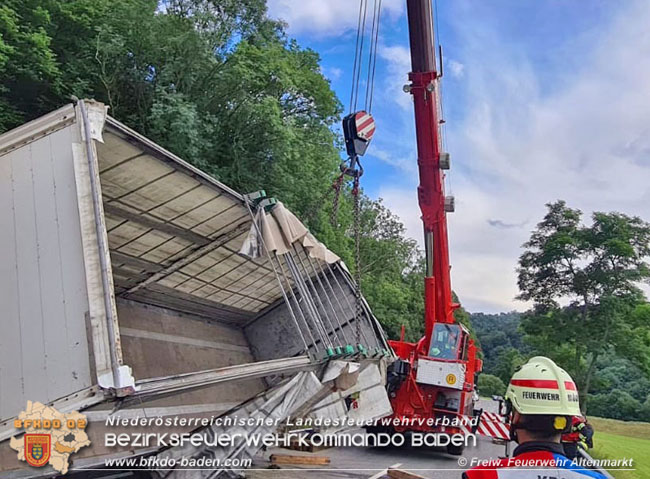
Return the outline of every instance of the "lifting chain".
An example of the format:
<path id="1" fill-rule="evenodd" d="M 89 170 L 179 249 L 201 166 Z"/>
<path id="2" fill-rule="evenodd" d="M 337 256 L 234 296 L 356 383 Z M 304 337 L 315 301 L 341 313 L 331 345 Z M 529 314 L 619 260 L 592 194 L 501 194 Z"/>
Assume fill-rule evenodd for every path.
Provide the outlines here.
<path id="1" fill-rule="evenodd" d="M 342 186 L 345 174 L 346 173 L 342 172 L 333 183 L 332 187 L 334 190 L 334 195 L 330 220 L 331 225 L 335 228 L 339 227 L 338 222 L 339 200 Z"/>
<path id="2" fill-rule="evenodd" d="M 360 174 L 354 177 L 352 193 L 354 201 L 354 225 L 355 257 L 355 295 L 356 309 L 355 313 L 356 333 L 356 339 L 357 345 L 361 345 L 361 323 L 362 317 L 361 282 L 361 268 L 360 245 L 360 201 L 359 180 Z"/>
<path id="3" fill-rule="evenodd" d="M 361 338 L 362 334 L 361 327 L 363 312 L 361 293 L 361 268 L 360 245 L 360 232 L 361 210 L 360 178 L 364 172 L 358 156 L 355 155 L 349 158 L 349 163 L 343 162 L 340 167 L 341 173 L 334 182 L 332 186 L 335 191 L 335 195 L 333 201 L 332 212 L 330 220 L 333 227 L 338 227 L 338 214 L 341 191 L 343 184 L 346 175 L 352 177 L 353 181 L 353 187 L 351 193 L 353 197 L 353 230 L 355 246 L 354 247 L 355 274 L 354 278 L 355 282 L 355 314 L 356 338 L 357 346 L 361 345 Z"/>

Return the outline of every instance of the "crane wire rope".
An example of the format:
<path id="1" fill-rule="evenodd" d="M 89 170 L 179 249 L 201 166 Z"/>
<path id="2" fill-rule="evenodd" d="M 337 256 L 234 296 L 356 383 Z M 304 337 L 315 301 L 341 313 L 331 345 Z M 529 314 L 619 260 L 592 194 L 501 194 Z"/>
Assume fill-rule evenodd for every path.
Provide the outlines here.
<path id="1" fill-rule="evenodd" d="M 352 176 L 353 180 L 351 192 L 353 199 L 353 224 L 355 275 L 355 286 L 354 291 L 356 303 L 355 314 L 357 344 L 361 353 L 361 338 L 362 334 L 361 321 L 364 312 L 361 295 L 361 261 L 360 234 L 361 223 L 361 205 L 360 176 L 364 173 L 357 154 L 352 154 L 341 166 L 341 173 L 334 182 L 333 187 L 335 191 L 330 220 L 332 226 L 337 227 L 340 194 L 346 175 Z M 368 16 L 368 0 L 360 0 L 358 17 L 352 80 L 349 109 L 349 115 L 356 114 L 359 101 L 359 93 L 364 61 L 364 45 L 366 37 L 366 27 Z M 371 28 L 368 41 L 370 46 L 368 54 L 364 103 L 364 111 L 371 114 L 375 78 L 378 42 L 382 0 L 373 0 Z"/>
<path id="2" fill-rule="evenodd" d="M 366 21 L 367 15 L 368 0 L 364 0 L 364 7 L 362 23 L 361 28 L 361 36 L 359 50 L 359 61 L 357 67 L 357 79 L 354 104 L 353 111 L 356 111 L 357 109 L 359 94 L 359 88 L 363 65 L 363 54 L 365 38 Z"/>
<path id="3" fill-rule="evenodd" d="M 353 75 L 349 106 L 349 113 L 352 113 L 352 108 L 354 100 L 355 94 L 355 87 L 358 83 L 356 79 L 357 62 L 360 61 L 359 56 L 359 46 L 361 26 L 362 12 L 363 7 L 366 0 L 360 0 L 359 9 L 357 29 L 355 50 L 355 54 L 353 66 Z"/>
<path id="4" fill-rule="evenodd" d="M 365 110 L 369 113 L 371 113 L 372 107 L 372 102 L 374 90 L 374 81 L 376 69 L 377 50 L 379 31 L 381 10 L 382 6 L 382 0 L 374 0 L 373 15 L 371 37 L 370 36 L 371 43 L 370 52 L 368 60 L 368 66 L 366 90 L 365 103 Z"/>

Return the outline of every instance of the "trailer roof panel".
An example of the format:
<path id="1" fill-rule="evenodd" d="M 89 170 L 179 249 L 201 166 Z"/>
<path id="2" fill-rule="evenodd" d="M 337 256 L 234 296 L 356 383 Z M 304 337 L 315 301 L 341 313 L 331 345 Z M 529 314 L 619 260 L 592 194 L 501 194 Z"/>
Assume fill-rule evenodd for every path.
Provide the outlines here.
<path id="1" fill-rule="evenodd" d="M 241 195 L 110 117 L 106 124 L 103 144 L 97 143 L 99 167 L 106 221 L 117 295 L 203 315 L 214 320 L 244 326 L 261 311 L 282 297 L 281 290 L 266 258 L 252 259 L 240 256 L 238 252 L 252 225 L 249 212 Z"/>

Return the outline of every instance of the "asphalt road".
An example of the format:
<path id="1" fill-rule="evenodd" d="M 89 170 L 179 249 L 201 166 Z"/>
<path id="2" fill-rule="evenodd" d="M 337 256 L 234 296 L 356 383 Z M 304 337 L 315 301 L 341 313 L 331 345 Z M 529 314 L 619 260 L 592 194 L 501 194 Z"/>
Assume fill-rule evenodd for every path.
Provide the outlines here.
<path id="1" fill-rule="evenodd" d="M 496 458 L 505 454 L 505 446 L 493 443 L 489 438 L 478 436 L 477 446 L 466 448 L 462 456 L 454 456 L 447 454 L 444 448 L 386 447 L 377 448 L 367 447 L 343 447 L 326 449 L 312 454 L 284 449 L 270 449 L 256 459 L 252 469 L 246 471 L 246 477 L 252 479 L 311 479 L 330 479 L 349 478 L 380 479 L 389 467 L 394 467 L 412 472 L 431 479 L 459 479 L 463 470 L 472 466 L 472 458 L 483 459 Z M 331 462 L 328 466 L 289 466 L 282 465 L 280 469 L 269 469 L 269 458 L 271 454 L 282 454 L 329 457 Z M 491 401 L 482 405 L 488 410 L 494 410 Z"/>

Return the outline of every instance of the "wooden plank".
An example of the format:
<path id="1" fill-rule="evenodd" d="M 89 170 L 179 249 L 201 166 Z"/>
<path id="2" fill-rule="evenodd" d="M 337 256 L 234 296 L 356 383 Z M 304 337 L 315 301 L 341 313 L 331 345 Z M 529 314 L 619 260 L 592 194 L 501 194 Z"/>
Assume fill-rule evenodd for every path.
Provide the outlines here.
<path id="1" fill-rule="evenodd" d="M 331 462 L 329 456 L 304 456 L 281 454 L 274 454 L 270 456 L 270 462 L 273 464 L 280 464 L 303 465 L 327 465 Z"/>
<path id="2" fill-rule="evenodd" d="M 296 439 L 292 439 L 286 449 L 294 450 L 295 451 L 310 452 L 310 453 L 322 451 L 333 447 L 329 445 L 315 445 L 309 440 L 309 436 L 303 441 Z"/>
<path id="3" fill-rule="evenodd" d="M 388 468 L 387 473 L 388 477 L 392 479 L 427 479 L 426 477 L 409 472 L 404 470 L 393 468 Z"/>
<path id="4" fill-rule="evenodd" d="M 397 468 L 402 465 L 400 464 L 402 463 L 397 463 L 390 466 L 386 469 L 382 470 L 371 476 L 367 479 L 378 479 L 382 478 L 387 475 L 389 469 L 393 468 Z"/>

